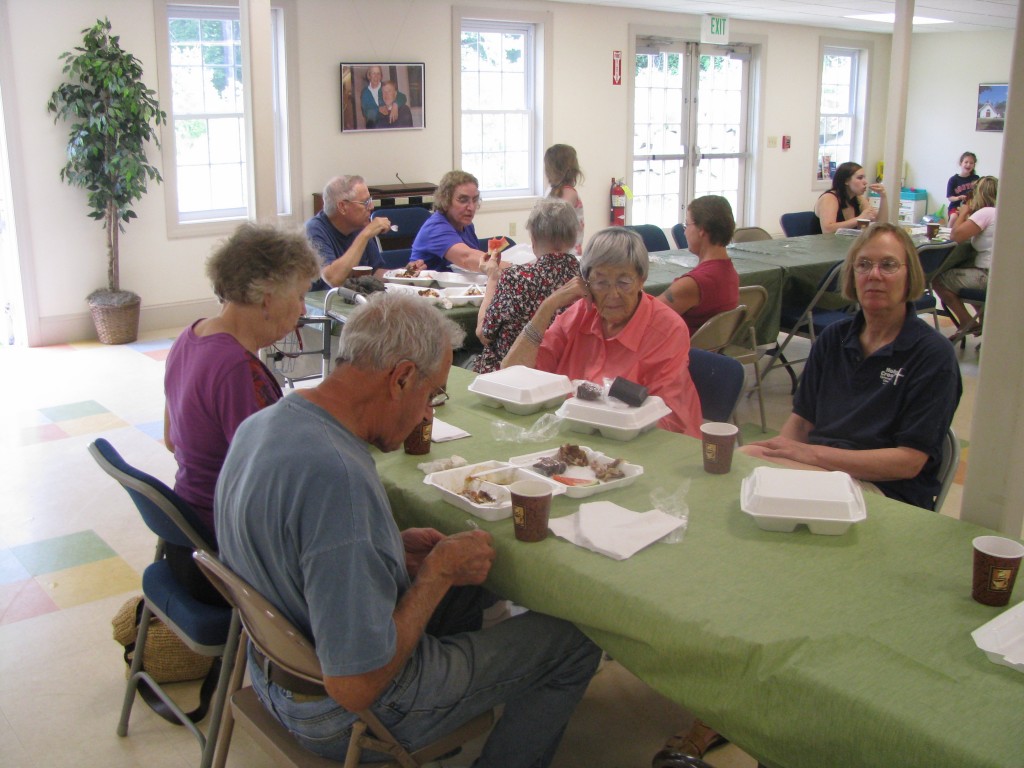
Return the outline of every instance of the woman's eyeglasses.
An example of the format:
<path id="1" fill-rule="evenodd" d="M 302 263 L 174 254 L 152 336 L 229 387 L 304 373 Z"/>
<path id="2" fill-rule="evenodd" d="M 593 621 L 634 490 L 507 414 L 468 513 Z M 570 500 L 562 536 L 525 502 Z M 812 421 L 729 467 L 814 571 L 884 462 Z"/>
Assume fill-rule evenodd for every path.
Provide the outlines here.
<path id="1" fill-rule="evenodd" d="M 868 275 L 876 266 L 882 274 L 889 275 L 895 274 L 905 265 L 894 259 L 884 259 L 878 262 L 865 258 L 855 260 L 853 267 L 856 274 L 863 275 Z"/>
<path id="2" fill-rule="evenodd" d="M 635 278 L 623 278 L 613 282 L 606 280 L 600 280 L 586 281 L 588 288 L 595 293 L 606 293 L 614 289 L 620 293 L 625 293 L 631 290 L 636 282 Z"/>
<path id="3" fill-rule="evenodd" d="M 481 206 L 482 202 L 480 196 L 471 197 L 464 195 L 454 197 L 454 202 L 460 205 L 469 205 L 471 204 L 477 207 Z"/>

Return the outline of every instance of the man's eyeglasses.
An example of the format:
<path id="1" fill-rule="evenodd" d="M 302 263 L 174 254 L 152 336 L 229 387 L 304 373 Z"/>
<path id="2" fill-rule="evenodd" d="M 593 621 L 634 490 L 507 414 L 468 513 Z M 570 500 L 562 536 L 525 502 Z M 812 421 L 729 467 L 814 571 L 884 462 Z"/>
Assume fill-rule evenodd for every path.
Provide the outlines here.
<path id="1" fill-rule="evenodd" d="M 586 282 L 589 289 L 595 293 L 606 293 L 613 289 L 620 293 L 625 293 L 631 290 L 636 282 L 636 278 L 623 278 L 613 282 L 606 280 L 595 280 Z"/>
<path id="2" fill-rule="evenodd" d="M 437 389 L 431 396 L 429 403 L 430 406 L 435 408 L 441 406 L 449 400 L 449 395 L 443 385 Z"/>
<path id="3" fill-rule="evenodd" d="M 359 205 L 367 209 L 372 209 L 374 202 L 373 198 L 371 196 L 365 200 L 351 200 L 345 201 Z"/>
<path id="4" fill-rule="evenodd" d="M 882 274 L 889 275 L 894 275 L 905 265 L 894 259 L 884 259 L 879 262 L 875 262 L 866 258 L 862 258 L 855 261 L 853 267 L 856 274 L 863 275 L 868 275 L 876 266 Z"/>
<path id="5" fill-rule="evenodd" d="M 471 204 L 478 207 L 482 204 L 480 196 L 471 197 L 466 195 L 459 195 L 454 198 L 454 202 L 460 205 L 467 205 Z"/>

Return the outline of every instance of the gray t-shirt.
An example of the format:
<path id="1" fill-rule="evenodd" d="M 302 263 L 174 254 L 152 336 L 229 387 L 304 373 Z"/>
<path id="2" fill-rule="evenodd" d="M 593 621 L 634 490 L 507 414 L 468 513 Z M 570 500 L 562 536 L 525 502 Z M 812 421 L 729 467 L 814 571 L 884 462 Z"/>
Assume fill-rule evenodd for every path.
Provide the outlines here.
<path id="1" fill-rule="evenodd" d="M 334 676 L 360 674 L 382 667 L 395 655 L 396 631 L 392 616 L 399 598 L 410 587 L 401 538 L 368 446 L 320 408 L 295 393 L 248 418 L 236 432 L 220 475 L 215 496 L 215 516 L 221 558 L 314 640 L 324 674 Z"/>

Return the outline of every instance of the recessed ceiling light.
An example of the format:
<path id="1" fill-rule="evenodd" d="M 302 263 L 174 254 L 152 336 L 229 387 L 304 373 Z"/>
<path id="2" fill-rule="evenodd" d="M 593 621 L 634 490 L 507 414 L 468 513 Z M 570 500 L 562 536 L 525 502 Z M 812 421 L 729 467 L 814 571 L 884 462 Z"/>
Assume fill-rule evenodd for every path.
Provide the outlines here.
<path id="1" fill-rule="evenodd" d="M 895 13 L 877 13 L 875 14 L 869 14 L 847 15 L 846 18 L 894 24 L 895 20 Z M 953 23 L 949 20 L 944 20 L 925 17 L 913 16 L 913 25 L 941 24 L 946 23 Z"/>

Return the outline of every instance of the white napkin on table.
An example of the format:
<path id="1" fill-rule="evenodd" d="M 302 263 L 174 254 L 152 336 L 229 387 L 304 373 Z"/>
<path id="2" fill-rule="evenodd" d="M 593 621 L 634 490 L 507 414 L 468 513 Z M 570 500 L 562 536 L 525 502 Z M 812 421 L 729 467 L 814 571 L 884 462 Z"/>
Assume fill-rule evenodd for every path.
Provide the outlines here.
<path id="1" fill-rule="evenodd" d="M 469 432 L 434 417 L 431 434 L 432 442 L 439 443 L 458 439 L 471 436 Z"/>
<path id="2" fill-rule="evenodd" d="M 617 560 L 624 560 L 683 525 L 686 521 L 658 510 L 637 513 L 610 502 L 601 501 L 581 504 L 578 513 L 549 520 L 549 527 L 555 534 L 575 544 Z"/>

